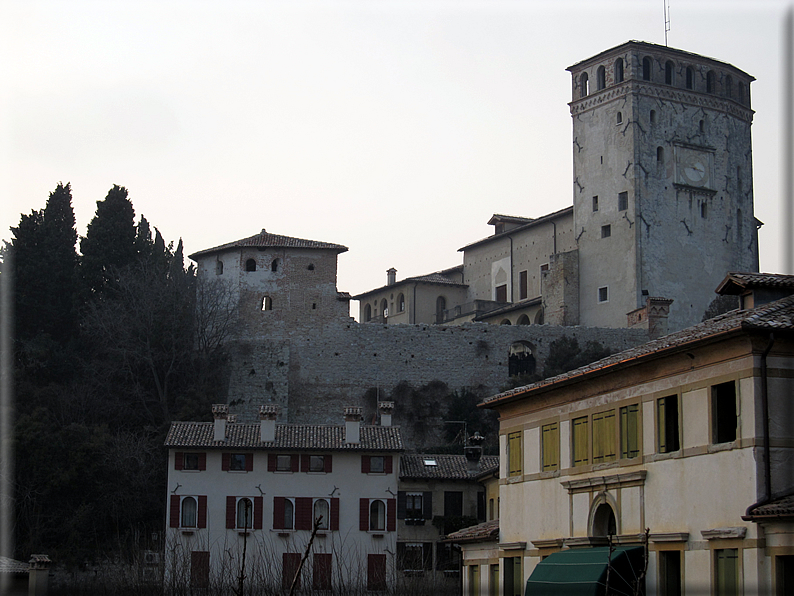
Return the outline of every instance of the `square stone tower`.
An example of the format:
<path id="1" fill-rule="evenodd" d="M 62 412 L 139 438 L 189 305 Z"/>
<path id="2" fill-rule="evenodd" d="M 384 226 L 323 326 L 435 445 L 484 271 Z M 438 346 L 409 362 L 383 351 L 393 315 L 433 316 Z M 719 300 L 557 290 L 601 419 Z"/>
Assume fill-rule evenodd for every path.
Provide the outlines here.
<path id="1" fill-rule="evenodd" d="M 648 296 L 672 299 L 668 330 L 673 331 L 699 322 L 714 296 L 714 290 L 728 271 L 758 271 L 757 221 L 753 214 L 750 84 L 755 78 L 729 64 L 695 54 L 645 42 L 629 41 L 569 67 L 572 77 L 573 161 L 574 236 L 579 250 L 580 325 L 624 328 L 627 314 L 644 305 Z"/>

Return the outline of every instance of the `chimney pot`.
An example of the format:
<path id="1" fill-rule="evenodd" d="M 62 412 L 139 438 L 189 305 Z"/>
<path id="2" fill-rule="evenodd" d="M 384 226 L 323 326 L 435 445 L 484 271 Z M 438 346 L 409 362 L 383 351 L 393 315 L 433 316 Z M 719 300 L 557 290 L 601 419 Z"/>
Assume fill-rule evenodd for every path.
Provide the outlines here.
<path id="1" fill-rule="evenodd" d="M 394 285 L 396 282 L 396 274 L 397 270 L 395 268 L 391 268 L 387 270 L 387 285 Z"/>
<path id="2" fill-rule="evenodd" d="M 360 424 L 362 417 L 362 408 L 359 406 L 348 406 L 344 408 L 345 430 L 345 442 L 349 444 L 356 444 L 360 443 Z"/>
<path id="3" fill-rule="evenodd" d="M 278 410 L 276 405 L 268 404 L 270 405 L 262 405 L 259 410 L 260 422 L 260 440 L 263 442 L 271 442 L 275 441 L 275 433 L 276 421 Z"/>
<path id="4" fill-rule="evenodd" d="M 212 404 L 212 411 L 214 419 L 214 441 L 224 441 L 226 433 L 226 426 L 228 414 L 228 404 Z"/>
<path id="5" fill-rule="evenodd" d="M 380 416 L 380 425 L 385 427 L 392 425 L 392 413 L 394 409 L 394 401 L 382 401 L 378 403 L 378 409 Z"/>

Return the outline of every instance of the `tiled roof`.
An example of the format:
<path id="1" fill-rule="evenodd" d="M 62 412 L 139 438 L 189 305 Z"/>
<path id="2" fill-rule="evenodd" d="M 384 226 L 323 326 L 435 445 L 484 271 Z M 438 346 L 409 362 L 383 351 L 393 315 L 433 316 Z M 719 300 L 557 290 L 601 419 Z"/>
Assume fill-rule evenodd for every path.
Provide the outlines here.
<path id="1" fill-rule="evenodd" d="M 727 274 L 725 278 L 717 288 L 716 292 L 722 294 L 740 294 L 747 288 L 773 288 L 794 291 L 794 275 L 759 273 L 732 272 Z"/>
<path id="2" fill-rule="evenodd" d="M 488 242 L 507 237 L 512 234 L 549 221 L 561 216 L 567 215 L 573 212 L 573 206 L 533 219 L 527 219 L 527 223 L 518 226 L 501 233 L 492 235 L 469 244 L 463 247 L 458 249 L 458 253 L 474 247 Z"/>
<path id="3" fill-rule="evenodd" d="M 29 569 L 29 564 L 6 557 L 0 555 L 0 573 L 28 573 Z"/>
<path id="4" fill-rule="evenodd" d="M 783 517 L 794 518 L 794 492 L 792 494 L 773 500 L 765 504 L 752 508 L 744 518 L 750 520 L 756 518 Z"/>
<path id="5" fill-rule="evenodd" d="M 482 455 L 477 470 L 469 472 L 468 463 L 464 455 L 436 455 L 409 454 L 401 456 L 400 471 L 400 478 L 462 480 L 471 479 L 485 472 L 492 470 L 498 470 L 499 462 L 499 456 Z M 437 465 L 426 465 L 424 460 L 433 460 Z"/>
<path id="6" fill-rule="evenodd" d="M 499 519 L 489 521 L 457 531 L 446 536 L 443 542 L 453 542 L 457 543 L 468 542 L 476 542 L 497 541 L 499 536 Z"/>
<path id="7" fill-rule="evenodd" d="M 165 446 L 172 448 L 238 448 L 268 450 L 298 450 L 325 451 L 329 450 L 402 451 L 403 445 L 399 427 L 360 426 L 360 443 L 356 444 L 345 443 L 345 427 L 325 425 L 294 425 L 276 424 L 275 442 L 264 443 L 260 441 L 260 424 L 226 423 L 226 441 L 214 441 L 214 422 L 172 422 L 171 426 L 165 441 Z"/>
<path id="8" fill-rule="evenodd" d="M 492 225 L 498 222 L 502 222 L 519 223 L 519 224 L 532 222 L 534 218 L 530 218 L 518 216 L 514 216 L 502 214 L 494 214 L 488 222 L 489 225 Z"/>
<path id="9" fill-rule="evenodd" d="M 537 305 L 541 303 L 543 297 L 536 297 L 510 303 L 498 308 L 480 314 L 475 317 L 475 321 L 482 321 L 494 316 L 496 316 L 523 309 L 528 307 Z"/>
<path id="10" fill-rule="evenodd" d="M 406 278 L 398 281 L 394 284 L 387 285 L 355 295 L 352 299 L 358 299 L 382 291 L 387 288 L 393 288 L 401 284 L 410 283 L 424 283 L 437 284 L 465 288 L 469 285 L 455 281 L 444 275 L 444 273 L 457 273 L 463 266 L 457 266 L 440 272 L 436 272 L 424 275 Z"/>
<path id="11" fill-rule="evenodd" d="M 574 370 L 526 386 L 520 387 L 486 398 L 480 405 L 489 406 L 521 396 L 530 394 L 550 386 L 576 382 L 584 378 L 610 372 L 620 365 L 659 356 L 669 351 L 730 333 L 755 330 L 779 331 L 783 330 L 794 331 L 794 296 L 790 296 L 749 310 L 734 310 L 696 325 L 610 356 Z"/>
<path id="12" fill-rule="evenodd" d="M 197 257 L 233 248 L 252 247 L 285 248 L 322 249 L 328 250 L 332 250 L 338 253 L 346 252 L 348 248 L 342 245 L 290 237 L 268 233 L 263 229 L 261 232 L 253 236 L 221 245 L 213 248 L 204 249 L 188 256 L 195 261 Z"/>

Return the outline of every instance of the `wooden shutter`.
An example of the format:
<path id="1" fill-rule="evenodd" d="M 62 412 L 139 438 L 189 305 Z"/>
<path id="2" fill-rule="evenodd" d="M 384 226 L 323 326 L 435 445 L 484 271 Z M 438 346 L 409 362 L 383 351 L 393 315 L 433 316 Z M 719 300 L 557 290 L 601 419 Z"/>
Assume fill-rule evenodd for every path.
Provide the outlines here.
<path id="1" fill-rule="evenodd" d="M 254 504 L 253 529 L 257 530 L 261 530 L 263 527 L 263 496 L 254 497 Z"/>
<path id="2" fill-rule="evenodd" d="M 209 585 L 210 557 L 209 551 L 193 551 L 191 554 L 190 579 L 190 584 L 192 588 L 206 589 Z"/>
<path id="3" fill-rule="evenodd" d="M 183 468 L 184 453 L 182 452 L 176 452 L 175 455 L 175 462 L 174 469 L 177 470 L 182 470 Z"/>
<path id="4" fill-rule="evenodd" d="M 423 519 L 428 520 L 432 519 L 433 516 L 432 511 L 432 491 L 424 491 L 423 494 L 423 499 L 422 503 L 423 511 Z"/>
<path id="5" fill-rule="evenodd" d="M 299 471 L 299 456 L 298 454 L 294 454 L 292 455 L 291 456 L 291 470 L 294 474 L 295 473 Z"/>
<path id="6" fill-rule="evenodd" d="M 384 472 L 387 474 L 391 474 L 393 471 L 393 460 L 392 456 L 388 455 L 390 456 L 384 456 Z"/>
<path id="7" fill-rule="evenodd" d="M 197 528 L 206 528 L 207 522 L 207 496 L 206 495 L 202 496 L 198 496 L 198 507 Z"/>
<path id="8" fill-rule="evenodd" d="M 332 555 L 330 553 L 315 553 L 313 561 L 313 590 L 331 590 Z"/>
<path id="9" fill-rule="evenodd" d="M 245 456 L 246 471 L 250 472 L 253 471 L 254 454 L 252 453 L 246 453 Z"/>
<path id="10" fill-rule="evenodd" d="M 392 498 L 387 500 L 387 523 L 386 527 L 387 531 L 396 531 L 396 499 Z"/>
<path id="11" fill-rule="evenodd" d="M 558 423 L 552 423 L 542 427 L 542 468 L 544 471 L 555 470 L 559 468 L 559 436 Z"/>
<path id="12" fill-rule="evenodd" d="M 312 530 L 313 528 L 312 497 L 297 497 L 295 500 L 295 530 Z"/>
<path id="13" fill-rule="evenodd" d="M 366 455 L 362 455 L 361 458 L 361 469 L 362 473 L 369 473 L 370 471 L 370 456 Z"/>
<path id="14" fill-rule="evenodd" d="M 277 469 L 277 454 L 273 454 L 271 453 L 269 454 L 268 455 L 268 472 L 275 472 Z"/>
<path id="15" fill-rule="evenodd" d="M 171 495 L 170 500 L 169 525 L 172 528 L 178 528 L 180 520 L 180 495 Z"/>
<path id="16" fill-rule="evenodd" d="M 386 554 L 368 554 L 367 561 L 367 590 L 372 591 L 383 591 L 387 589 L 386 578 Z"/>
<path id="17" fill-rule="evenodd" d="M 301 555 L 300 553 L 283 553 L 282 574 L 282 586 L 284 590 L 289 590 L 292 584 L 293 580 L 296 576 L 300 567 Z M 295 584 L 296 588 L 300 588 L 300 578 L 299 575 Z"/>
<path id="18" fill-rule="evenodd" d="M 339 498 L 330 498 L 330 514 L 329 529 L 332 531 L 339 531 Z"/>
<path id="19" fill-rule="evenodd" d="M 585 465 L 589 462 L 588 453 L 588 417 L 582 417 L 573 420 L 573 466 Z"/>
<path id="20" fill-rule="evenodd" d="M 310 468 L 310 455 L 306 454 L 300 454 L 300 471 L 306 473 L 304 472 L 309 472 Z"/>
<path id="21" fill-rule="evenodd" d="M 360 531 L 368 531 L 369 527 L 369 499 L 361 498 L 360 501 L 360 522 L 359 527 Z"/>
<path id="22" fill-rule="evenodd" d="M 226 496 L 226 529 L 234 529 L 236 526 L 236 496 Z"/>
<path id="23" fill-rule="evenodd" d="M 327 473 L 331 473 L 332 471 L 332 454 L 328 454 L 324 456 L 324 472 Z"/>
<path id="24" fill-rule="evenodd" d="M 205 471 L 206 469 L 206 454 L 207 453 L 203 452 L 198 454 L 198 461 L 199 459 L 198 466 L 200 471 Z"/>
<path id="25" fill-rule="evenodd" d="M 273 529 L 284 529 L 285 507 L 285 497 L 274 497 L 273 522 Z"/>
<path id="26" fill-rule="evenodd" d="M 517 476 L 522 474 L 523 463 L 522 442 L 522 435 L 521 431 L 508 434 L 508 450 L 509 476 Z"/>
<path id="27" fill-rule="evenodd" d="M 222 471 L 226 471 L 230 470 L 230 453 L 223 453 L 222 456 Z"/>
<path id="28" fill-rule="evenodd" d="M 406 503 L 407 499 L 405 491 L 398 491 L 397 502 L 397 519 L 402 520 L 406 518 Z"/>
<path id="29" fill-rule="evenodd" d="M 631 458 L 639 456 L 639 408 L 638 404 L 633 404 L 620 409 L 621 458 Z"/>

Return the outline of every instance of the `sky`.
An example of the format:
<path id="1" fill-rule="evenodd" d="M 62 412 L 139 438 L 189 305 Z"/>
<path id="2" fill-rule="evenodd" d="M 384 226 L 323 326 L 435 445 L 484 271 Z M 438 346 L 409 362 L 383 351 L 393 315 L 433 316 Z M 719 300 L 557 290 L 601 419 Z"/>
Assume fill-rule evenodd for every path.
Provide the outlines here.
<path id="1" fill-rule="evenodd" d="M 0 238 L 8 240 L 22 213 L 43 208 L 58 182 L 70 182 L 80 236 L 113 183 L 125 186 L 136 209 L 169 240 L 183 239 L 186 254 L 253 235 L 260 231 L 342 244 L 350 249 L 339 257 L 338 289 L 355 294 L 386 284 L 386 269 L 396 267 L 398 280 L 461 264 L 459 248 L 493 232 L 487 222 L 493 213 L 535 217 L 572 205 L 571 79 L 566 67 L 630 39 L 665 44 L 664 0 L 602 1 L 307 1 L 158 1 L 0 0 Z M 783 15 L 791 3 L 785 0 L 730 1 L 670 0 L 668 45 L 728 62 L 756 77 L 752 87 L 755 216 L 765 223 L 759 232 L 761 271 L 783 272 L 782 152 Z"/>

